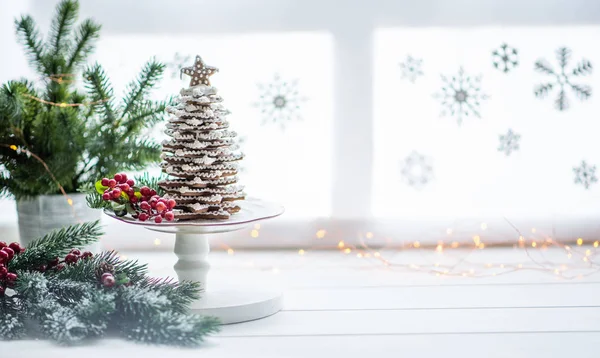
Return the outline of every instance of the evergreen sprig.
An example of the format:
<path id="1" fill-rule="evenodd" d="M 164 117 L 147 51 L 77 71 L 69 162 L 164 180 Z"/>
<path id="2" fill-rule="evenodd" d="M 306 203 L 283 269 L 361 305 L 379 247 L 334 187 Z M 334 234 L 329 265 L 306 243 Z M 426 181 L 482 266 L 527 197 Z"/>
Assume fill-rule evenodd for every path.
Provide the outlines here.
<path id="1" fill-rule="evenodd" d="M 26 14 L 15 21 L 16 33 L 25 50 L 30 64 L 44 81 L 35 85 L 25 80 L 12 80 L 0 86 L 0 178 L 0 196 L 11 195 L 18 199 L 47 194 L 59 194 L 59 184 L 68 193 L 76 192 L 83 184 L 96 178 L 106 177 L 123 170 L 140 170 L 160 160 L 160 146 L 155 141 L 148 139 L 147 132 L 163 119 L 166 106 L 171 103 L 171 99 L 160 101 L 151 100 L 150 95 L 162 76 L 165 66 L 153 59 L 146 63 L 139 74 L 127 87 L 122 100 L 116 98 L 107 75 L 100 65 L 85 66 L 88 58 L 95 48 L 102 27 L 89 18 L 77 23 L 80 3 L 76 0 L 62 0 L 57 6 L 47 39 L 45 41 L 33 18 Z M 29 150 L 45 162 L 54 176 L 56 181 L 41 163 L 26 154 Z M 76 87 L 82 73 L 86 92 L 80 92 Z M 9 147 L 16 146 L 27 151 L 15 151 Z"/>
<path id="2" fill-rule="evenodd" d="M 63 255 L 72 248 L 86 245 L 100 236 L 98 222 L 74 226 L 50 233 L 34 242 L 22 253 L 15 256 L 8 266 L 10 272 L 16 272 L 18 276 L 15 287 L 0 298 L 0 339 L 9 340 L 32 336 L 49 339 L 61 345 L 81 344 L 87 340 L 113 335 L 139 342 L 183 346 L 198 346 L 206 336 L 219 330 L 219 322 L 214 318 L 190 314 L 189 309 L 191 302 L 200 296 L 200 285 L 193 282 L 178 282 L 168 279 L 154 279 L 147 276 L 147 266 L 136 261 L 123 260 L 114 252 L 106 252 L 82 259 L 59 270 L 52 269 L 42 272 L 31 268 L 47 259 Z M 101 280 L 101 272 L 109 272 L 119 279 L 115 286 L 105 286 Z"/>

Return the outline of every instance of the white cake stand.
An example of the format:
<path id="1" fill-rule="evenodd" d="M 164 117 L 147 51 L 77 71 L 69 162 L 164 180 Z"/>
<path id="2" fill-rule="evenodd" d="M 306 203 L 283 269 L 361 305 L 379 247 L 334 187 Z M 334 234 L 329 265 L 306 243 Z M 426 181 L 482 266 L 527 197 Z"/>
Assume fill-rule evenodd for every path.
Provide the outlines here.
<path id="1" fill-rule="evenodd" d="M 130 224 L 143 226 L 147 229 L 160 232 L 174 233 L 176 238 L 174 252 L 178 258 L 174 268 L 180 281 L 192 281 L 199 282 L 203 291 L 200 299 L 192 303 L 192 312 L 204 315 L 218 317 L 223 324 L 238 323 L 263 318 L 274 314 L 282 309 L 282 295 L 280 291 L 259 290 L 251 291 L 243 289 L 221 290 L 209 290 L 207 284 L 207 277 L 211 266 L 207 260 L 210 249 L 208 234 L 216 234 L 236 231 L 247 227 L 253 223 L 279 216 L 284 212 L 284 208 L 278 204 L 266 202 L 258 199 L 250 198 L 240 202 L 241 210 L 226 220 L 200 220 L 176 222 L 169 222 L 163 221 L 160 225 L 153 222 L 141 222 L 129 217 L 118 217 L 112 212 L 105 210 L 105 214 L 120 221 Z"/>

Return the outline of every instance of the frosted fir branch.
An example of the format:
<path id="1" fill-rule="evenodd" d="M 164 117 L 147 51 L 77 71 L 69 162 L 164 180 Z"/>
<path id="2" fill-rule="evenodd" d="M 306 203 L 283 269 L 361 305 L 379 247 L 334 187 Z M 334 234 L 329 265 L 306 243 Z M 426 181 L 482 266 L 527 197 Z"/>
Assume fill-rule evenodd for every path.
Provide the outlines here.
<path id="1" fill-rule="evenodd" d="M 564 47 L 560 47 L 556 52 L 557 59 L 561 67 L 561 69 L 564 69 L 567 65 L 569 59 L 571 55 L 571 51 L 568 48 Z"/>
<path id="2" fill-rule="evenodd" d="M 570 86 L 575 93 L 577 97 L 583 100 L 585 100 L 592 96 L 592 89 L 591 87 L 587 85 L 583 85 L 571 84 Z"/>
<path id="3" fill-rule="evenodd" d="M 52 232 L 30 243 L 25 252 L 16 256 L 10 262 L 8 266 L 9 271 L 28 270 L 37 269 L 40 265 L 45 264 L 58 256 L 63 256 L 73 248 L 81 248 L 98 240 L 102 233 L 100 227 L 99 220 L 96 221 L 73 225 Z"/>
<path id="4" fill-rule="evenodd" d="M 563 111 L 569 108 L 569 102 L 567 98 L 564 90 L 561 90 L 558 95 L 557 99 L 555 101 L 555 106 L 559 111 Z"/>

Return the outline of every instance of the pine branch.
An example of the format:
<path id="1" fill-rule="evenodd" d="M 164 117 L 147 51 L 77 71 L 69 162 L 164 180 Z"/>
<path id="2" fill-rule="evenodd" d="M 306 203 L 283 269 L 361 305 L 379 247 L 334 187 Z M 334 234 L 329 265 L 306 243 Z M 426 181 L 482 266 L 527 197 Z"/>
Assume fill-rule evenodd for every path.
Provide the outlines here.
<path id="1" fill-rule="evenodd" d="M 74 225 L 58 230 L 56 230 L 30 243 L 25 252 L 14 257 L 10 262 L 8 266 L 9 271 L 26 270 L 30 270 L 35 269 L 41 265 L 46 263 L 58 256 L 62 256 L 69 252 L 72 248 L 80 248 L 98 240 L 101 234 L 99 221 L 85 223 Z"/>
<path id="2" fill-rule="evenodd" d="M 207 334 L 215 333 L 220 330 L 217 319 L 210 317 L 202 317 L 194 315 L 184 315 L 167 311 L 143 319 L 138 321 L 123 321 L 121 324 L 121 330 L 127 339 L 148 343 L 183 346 L 196 346 L 203 342 L 204 338 Z"/>
<path id="3" fill-rule="evenodd" d="M 123 124 L 126 129 L 123 137 L 128 137 L 132 133 L 137 133 L 142 128 L 153 128 L 156 124 L 164 119 L 166 107 L 172 103 L 172 99 L 168 99 L 167 101 L 146 101 L 135 106 L 129 113 L 128 117 Z"/>
<path id="4" fill-rule="evenodd" d="M 58 5 L 56 11 L 56 15 L 52 22 L 50 34 L 49 45 L 52 48 L 53 56 L 57 56 L 69 48 L 69 35 L 78 15 L 79 9 L 79 4 L 77 1 L 69 0 L 63 0 Z"/>
<path id="5" fill-rule="evenodd" d="M 25 327 L 25 322 L 26 318 L 25 315 L 18 305 L 16 298 L 5 296 L 0 298 L 0 340 L 11 340 L 23 338 L 26 332 Z"/>
<path id="6" fill-rule="evenodd" d="M 94 105 L 98 112 L 105 117 L 102 125 L 113 125 L 116 120 L 116 112 L 112 102 L 113 90 L 107 76 L 103 69 L 99 64 L 96 64 L 89 68 L 84 72 L 85 84 L 92 102 L 100 102 Z"/>
<path id="7" fill-rule="evenodd" d="M 75 37 L 73 49 L 66 62 L 66 68 L 71 71 L 76 67 L 85 61 L 85 60 L 93 51 L 95 46 L 95 42 L 99 37 L 101 26 L 90 19 L 87 19 L 81 23 Z"/>
<path id="8" fill-rule="evenodd" d="M 169 308 L 178 313 L 185 313 L 188 309 L 190 304 L 195 300 L 199 299 L 201 291 L 199 283 L 189 281 L 175 282 L 170 279 L 150 279 L 145 282 L 141 282 L 137 286 L 143 289 L 148 288 L 154 291 L 158 292 L 162 295 L 166 296 L 170 304 Z"/>
<path id="9" fill-rule="evenodd" d="M 143 279 L 147 273 L 147 264 L 140 264 L 136 261 L 126 260 L 121 260 L 116 252 L 112 251 L 109 252 L 104 252 L 89 259 L 79 261 L 73 265 L 68 265 L 62 270 L 56 273 L 54 277 L 57 279 L 69 279 L 80 282 L 97 283 L 98 279 L 96 269 L 102 264 L 112 265 L 116 274 L 125 274 L 131 281 L 136 282 Z"/>
<path id="10" fill-rule="evenodd" d="M 154 60 L 149 60 L 144 66 L 137 79 L 129 83 L 127 87 L 127 95 L 125 95 L 122 113 L 123 117 L 129 116 L 129 112 L 142 101 L 155 86 L 158 81 L 161 78 L 165 68 L 165 65 Z"/>
<path id="11" fill-rule="evenodd" d="M 145 172 L 141 175 L 135 176 L 135 181 L 139 187 L 146 186 L 150 188 L 154 188 L 159 196 L 164 196 L 165 192 L 158 184 L 158 182 L 167 178 L 167 176 L 163 173 L 158 174 L 160 175 L 155 176 L 151 176 L 147 173 L 149 172 Z"/>
<path id="12" fill-rule="evenodd" d="M 39 31 L 36 27 L 35 21 L 29 16 L 22 16 L 20 20 L 15 20 L 16 31 L 19 41 L 23 44 L 31 62 L 32 62 L 40 73 L 48 75 L 46 66 L 44 62 L 44 58 L 45 51 Z"/>

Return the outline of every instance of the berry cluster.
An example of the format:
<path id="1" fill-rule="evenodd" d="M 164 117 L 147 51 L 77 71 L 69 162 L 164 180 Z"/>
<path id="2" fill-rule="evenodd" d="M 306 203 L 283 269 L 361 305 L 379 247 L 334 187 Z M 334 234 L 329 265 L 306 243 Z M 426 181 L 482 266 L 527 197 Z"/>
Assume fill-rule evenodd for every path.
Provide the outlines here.
<path id="1" fill-rule="evenodd" d="M 7 287 L 13 287 L 18 277 L 16 273 L 10 272 L 8 270 L 8 264 L 15 256 L 25 251 L 25 248 L 21 247 L 19 243 L 15 242 L 8 244 L 4 242 L 0 242 L 0 297 L 4 296 L 5 291 Z"/>
<path id="2" fill-rule="evenodd" d="M 65 257 L 62 261 L 58 256 L 46 264 L 38 267 L 37 270 L 41 272 L 45 272 L 49 270 L 53 270 L 58 271 L 64 269 L 65 265 L 71 265 L 77 263 L 79 260 L 91 258 L 93 255 L 91 252 L 87 251 L 82 252 L 78 249 L 72 249 Z"/>
<path id="3" fill-rule="evenodd" d="M 100 186 L 97 185 L 98 191 L 102 190 L 101 194 L 104 201 L 109 201 L 119 205 L 125 205 L 127 209 L 120 211 L 124 214 L 128 208 L 132 212 L 132 216 L 141 221 L 153 220 L 156 223 L 161 223 L 163 219 L 170 221 L 174 221 L 174 214 L 172 211 L 176 204 L 175 200 L 161 198 L 154 189 L 144 186 L 140 188 L 135 186 L 135 181 L 127 178 L 126 173 L 119 173 L 114 175 L 113 179 L 104 178 L 99 182 Z"/>

